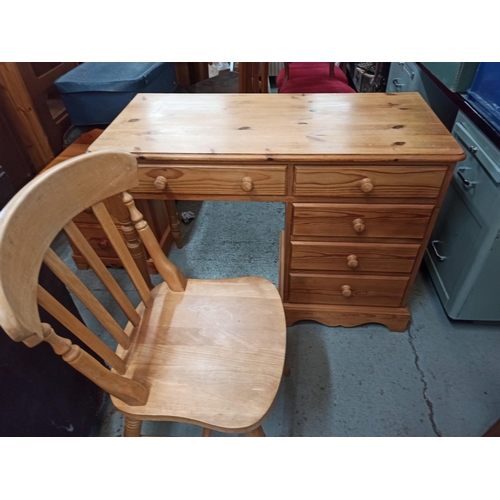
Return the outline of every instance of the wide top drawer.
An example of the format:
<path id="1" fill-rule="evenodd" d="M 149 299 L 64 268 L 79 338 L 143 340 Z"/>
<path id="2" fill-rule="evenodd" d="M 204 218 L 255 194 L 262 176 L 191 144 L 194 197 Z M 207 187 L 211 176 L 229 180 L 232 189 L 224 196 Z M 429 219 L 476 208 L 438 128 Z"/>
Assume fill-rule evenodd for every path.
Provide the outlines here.
<path id="1" fill-rule="evenodd" d="M 349 197 L 376 198 L 423 198 L 430 199 L 437 198 L 447 170 L 446 166 L 380 166 L 354 167 L 343 165 L 317 166 L 305 165 L 295 165 L 294 172 L 294 196 L 323 196 L 344 198 Z"/>
<path id="2" fill-rule="evenodd" d="M 198 195 L 257 196 L 284 195 L 286 191 L 286 166 L 238 166 L 180 165 L 165 166 L 141 165 L 139 169 L 139 187 L 133 190 L 142 192 L 157 193 L 162 192 L 171 194 L 184 195 L 194 194 Z"/>

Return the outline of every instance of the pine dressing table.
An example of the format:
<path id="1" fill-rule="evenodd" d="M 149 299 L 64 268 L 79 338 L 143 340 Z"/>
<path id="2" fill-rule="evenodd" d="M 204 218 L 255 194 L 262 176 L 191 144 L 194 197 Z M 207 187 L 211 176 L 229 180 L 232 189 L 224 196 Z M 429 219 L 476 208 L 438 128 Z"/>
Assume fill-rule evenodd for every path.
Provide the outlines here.
<path id="1" fill-rule="evenodd" d="M 418 93 L 371 94 L 138 94 L 116 119 L 90 147 L 89 151 L 117 149 L 133 153 L 139 161 L 139 186 L 132 191 L 134 198 L 166 200 L 174 238 L 180 247 L 179 225 L 175 209 L 175 200 L 273 201 L 286 203 L 285 229 L 280 236 L 279 288 L 284 304 L 288 326 L 299 320 L 315 320 L 327 325 L 349 327 L 371 322 L 383 323 L 392 331 L 405 331 L 410 317 L 407 301 L 433 227 L 456 163 L 465 157 L 461 148 Z"/>

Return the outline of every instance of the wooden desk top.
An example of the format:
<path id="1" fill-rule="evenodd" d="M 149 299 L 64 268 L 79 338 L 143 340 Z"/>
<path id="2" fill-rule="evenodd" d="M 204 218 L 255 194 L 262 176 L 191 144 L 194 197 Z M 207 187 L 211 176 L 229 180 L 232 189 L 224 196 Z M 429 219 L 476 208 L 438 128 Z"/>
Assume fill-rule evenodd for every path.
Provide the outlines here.
<path id="1" fill-rule="evenodd" d="M 142 160 L 192 161 L 254 161 L 259 160 L 300 161 L 349 161 L 456 162 L 465 158 L 462 149 L 418 93 L 383 94 L 368 93 L 358 94 L 138 94 L 116 119 L 90 147 L 89 151 L 119 149 L 134 153 Z"/>

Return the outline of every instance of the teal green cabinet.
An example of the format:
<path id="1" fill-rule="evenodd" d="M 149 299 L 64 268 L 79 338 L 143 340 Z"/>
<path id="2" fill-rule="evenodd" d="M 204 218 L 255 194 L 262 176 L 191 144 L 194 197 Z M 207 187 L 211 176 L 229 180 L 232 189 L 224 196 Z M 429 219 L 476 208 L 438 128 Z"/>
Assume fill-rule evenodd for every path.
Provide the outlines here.
<path id="1" fill-rule="evenodd" d="M 451 91 L 461 93 L 465 93 L 471 86 L 479 64 L 478 62 L 422 62 L 422 65 L 426 67 L 433 75 Z"/>

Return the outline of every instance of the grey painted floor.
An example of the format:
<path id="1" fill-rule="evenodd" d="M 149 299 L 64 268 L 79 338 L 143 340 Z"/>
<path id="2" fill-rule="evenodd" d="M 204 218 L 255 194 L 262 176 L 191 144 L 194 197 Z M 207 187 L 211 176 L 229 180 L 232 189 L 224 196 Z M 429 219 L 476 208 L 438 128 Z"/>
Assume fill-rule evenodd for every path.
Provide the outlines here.
<path id="1" fill-rule="evenodd" d="M 288 329 L 288 360 L 293 373 L 289 378 L 284 378 L 272 411 L 264 425 L 265 433 L 272 436 L 481 436 L 500 416 L 500 326 L 450 321 L 444 312 L 428 275 L 421 269 L 408 305 L 413 315 L 409 330 L 404 333 L 391 333 L 384 326 L 372 324 L 354 328 L 327 327 L 315 322 L 300 322 Z M 170 257 L 187 277 L 212 278 L 252 275 L 263 276 L 278 284 L 278 236 L 284 225 L 285 205 L 273 203 L 178 202 L 179 212 L 190 210 L 196 214 L 196 219 L 183 228 L 185 247 L 171 250 Z M 59 236 L 54 245 L 57 251 L 85 283 L 106 303 L 108 308 L 124 326 L 126 320 L 91 271 L 77 271 L 70 256 L 71 252 L 63 236 Z M 143 434 L 179 436 L 201 436 L 201 428 L 185 424 L 152 422 L 143 424 Z M 123 419 L 108 400 L 101 416 L 100 436 L 116 436 L 123 434 Z M 118 268 L 111 271 L 124 287 L 134 303 L 138 303 L 138 297 L 124 271 Z M 76 299 L 87 324 L 113 345 L 93 318 Z M 158 283 L 161 279 L 154 275 L 153 282 Z"/>

